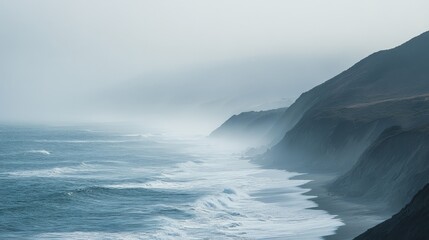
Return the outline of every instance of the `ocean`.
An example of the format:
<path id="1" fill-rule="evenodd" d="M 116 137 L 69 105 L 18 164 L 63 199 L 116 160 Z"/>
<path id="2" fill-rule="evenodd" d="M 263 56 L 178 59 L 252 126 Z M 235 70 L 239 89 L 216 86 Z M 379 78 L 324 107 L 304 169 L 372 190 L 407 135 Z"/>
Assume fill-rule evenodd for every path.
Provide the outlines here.
<path id="1" fill-rule="evenodd" d="M 320 239 L 324 236 L 333 234 L 337 228 L 343 224 L 340 219 L 316 207 L 310 196 L 304 194 L 310 190 L 301 186 L 309 181 L 290 179 L 299 174 L 281 170 L 265 169 L 250 162 L 239 150 L 219 145 L 202 136 L 187 136 L 173 135 L 160 131 L 148 131 L 113 130 L 106 126 L 22 126 L 1 125 L 0 130 L 0 239 L 201 239 Z"/>

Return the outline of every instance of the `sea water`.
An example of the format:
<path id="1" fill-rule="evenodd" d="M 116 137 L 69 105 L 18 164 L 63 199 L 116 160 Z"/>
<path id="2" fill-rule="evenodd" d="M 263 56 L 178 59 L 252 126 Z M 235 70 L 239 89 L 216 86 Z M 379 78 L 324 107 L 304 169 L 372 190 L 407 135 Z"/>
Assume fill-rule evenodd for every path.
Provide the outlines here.
<path id="1" fill-rule="evenodd" d="M 321 210 L 313 209 L 317 206 L 306 193 L 309 189 L 300 187 L 308 181 L 290 179 L 298 174 L 280 170 L 264 169 L 250 162 L 236 149 L 221 147 L 203 137 L 172 136 L 167 133 L 146 131 L 140 132 L 111 130 L 107 128 L 26 126 L 0 126 L 0 239 L 292 239 L 320 239 L 324 236 L 333 234 L 342 223 L 340 219 Z"/>

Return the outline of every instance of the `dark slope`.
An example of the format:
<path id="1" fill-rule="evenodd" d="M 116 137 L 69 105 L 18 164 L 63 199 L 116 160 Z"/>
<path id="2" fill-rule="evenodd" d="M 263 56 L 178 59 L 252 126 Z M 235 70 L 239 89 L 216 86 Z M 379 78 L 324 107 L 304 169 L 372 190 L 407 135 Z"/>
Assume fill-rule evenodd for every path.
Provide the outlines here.
<path id="1" fill-rule="evenodd" d="M 411 127 L 429 120 L 428 103 L 425 96 L 429 93 L 429 31 L 394 49 L 377 52 L 364 59 L 343 73 L 305 93 L 287 110 L 276 124 L 272 131 L 276 131 L 281 134 L 287 132 L 283 138 L 266 157 L 274 160 L 274 165 L 287 167 L 291 169 L 307 171 L 313 169 L 335 171 L 343 171 L 349 169 L 356 161 L 360 155 L 383 130 L 394 125 L 400 125 L 406 127 Z"/>
<path id="2" fill-rule="evenodd" d="M 301 95 L 297 100 L 283 115 L 279 122 L 273 127 L 272 131 L 285 133 L 295 125 L 308 110 L 335 107 L 347 106 L 353 104 L 370 102 L 381 100 L 422 94 L 427 92 L 428 84 L 423 80 L 427 80 L 429 51 L 429 32 L 424 33 L 397 47 L 389 50 L 380 51 L 369 56 L 335 77 Z"/>
<path id="3" fill-rule="evenodd" d="M 412 199 L 412 201 L 397 214 L 390 219 L 370 229 L 355 239 L 356 240 L 403 240 L 407 239 L 418 240 L 429 240 L 429 183 Z"/>
<path id="4" fill-rule="evenodd" d="M 399 127 L 393 127 L 383 132 L 380 136 L 364 153 L 359 160 L 350 171 L 336 180 L 330 187 L 333 192 L 350 197 L 356 197 L 363 200 L 376 201 L 382 201 L 386 206 L 397 210 L 410 201 L 412 197 L 425 185 L 429 182 L 429 125 L 420 127 L 409 130 L 403 130 Z"/>
<path id="5" fill-rule="evenodd" d="M 271 110 L 254 112 L 256 111 L 245 112 L 235 115 L 230 118 L 218 128 L 211 133 L 209 137 L 218 138 L 226 138 L 235 140 L 240 141 L 244 141 L 248 142 L 252 144 L 263 144 L 269 140 L 265 137 L 271 128 L 284 112 L 287 109 L 285 108 Z"/>
<path id="6" fill-rule="evenodd" d="M 293 161 L 288 161 L 285 159 L 282 166 L 287 167 L 298 168 L 298 170 L 348 170 L 352 166 L 362 153 L 379 135 L 382 131 L 391 126 L 399 125 L 408 128 L 429 122 L 429 103 L 426 96 L 421 96 L 417 97 L 404 98 L 368 104 L 357 105 L 348 107 L 319 110 L 314 110 L 310 119 L 305 117 L 291 130 L 290 130 L 285 138 L 274 150 L 276 150 Z"/>

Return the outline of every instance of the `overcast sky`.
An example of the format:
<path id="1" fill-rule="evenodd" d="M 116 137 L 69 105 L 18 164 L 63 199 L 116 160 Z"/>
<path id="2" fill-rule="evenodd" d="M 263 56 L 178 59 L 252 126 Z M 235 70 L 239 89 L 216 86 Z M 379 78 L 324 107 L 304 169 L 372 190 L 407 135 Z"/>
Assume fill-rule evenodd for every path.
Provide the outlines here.
<path id="1" fill-rule="evenodd" d="M 116 1 L 104 0 L 0 0 L 0 120 L 35 119 L 44 119 L 56 117 L 80 110 L 92 113 L 93 118 L 101 117 L 91 105 L 107 109 L 111 106 L 134 111 L 136 107 L 141 113 L 154 115 L 167 112 L 171 109 L 195 111 L 195 106 L 206 111 L 211 107 L 218 117 L 214 124 L 231 113 L 252 108 L 261 109 L 288 104 L 302 92 L 328 79 L 374 51 L 393 47 L 429 29 L 429 0 L 398 1 L 394 0 L 301 0 L 297 1 L 281 0 L 170 0 L 137 1 L 125 0 Z"/>

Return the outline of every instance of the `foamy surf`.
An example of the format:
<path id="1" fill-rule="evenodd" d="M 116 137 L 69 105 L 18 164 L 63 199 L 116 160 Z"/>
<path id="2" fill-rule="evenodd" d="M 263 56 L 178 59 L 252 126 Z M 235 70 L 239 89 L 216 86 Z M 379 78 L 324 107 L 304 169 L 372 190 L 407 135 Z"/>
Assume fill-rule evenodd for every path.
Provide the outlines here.
<path id="1" fill-rule="evenodd" d="M 321 210 L 315 210 L 316 204 L 305 193 L 309 191 L 301 186 L 309 181 L 293 179 L 298 173 L 262 168 L 244 159 L 235 150 L 217 146 L 196 137 L 179 138 L 171 135 L 155 134 L 150 138 L 120 135 L 116 133 L 92 132 L 56 129 L 54 136 L 47 136 L 45 130 L 41 130 L 39 135 L 34 131 L 26 135 L 25 129 L 13 136 L 23 143 L 23 147 L 4 141 L 5 152 L 18 154 L 2 155 L 2 168 L 0 172 L 0 180 L 5 183 L 0 190 L 0 194 L 4 200 L 0 204 L 5 222 L 20 231 L 0 232 L 0 238 L 9 239 L 173 239 L 303 239 L 307 240 L 318 239 L 331 234 L 342 224 L 341 220 Z M 46 145 L 52 153 L 49 157 L 44 151 Z M 28 155 L 28 148 L 35 151 Z M 24 225 L 20 219 L 27 219 Z"/>
<path id="2" fill-rule="evenodd" d="M 119 136 L 124 137 L 137 137 L 148 138 L 153 137 L 156 135 L 149 133 L 145 133 L 143 134 L 124 134 Z"/>
<path id="3" fill-rule="evenodd" d="M 218 152 L 215 146 L 202 146 L 189 149 L 197 160 L 192 160 L 177 164 L 173 167 L 163 171 L 153 180 L 141 183 L 132 182 L 119 184 L 105 185 L 104 187 L 115 189 L 154 189 L 174 191 L 197 192 L 205 192 L 204 196 L 182 208 L 195 217 L 187 220 L 178 220 L 163 216 L 158 219 L 163 223 L 163 228 L 150 236 L 162 239 L 170 239 L 171 235 L 166 233 L 176 232 L 175 239 L 203 239 L 209 234 L 214 238 L 218 237 L 225 239 L 321 239 L 321 237 L 333 234 L 337 228 L 343 224 L 340 220 L 324 211 L 312 209 L 318 206 L 312 201 L 312 196 L 303 195 L 310 190 L 300 187 L 310 181 L 306 180 L 296 180 L 290 179 L 300 174 L 280 170 L 264 169 L 241 158 L 232 152 Z"/>
<path id="4" fill-rule="evenodd" d="M 83 162 L 75 166 L 65 167 L 56 167 L 43 169 L 31 170 L 27 170 L 10 172 L 6 173 L 11 176 L 20 177 L 41 177 L 45 178 L 58 177 L 70 177 L 75 176 L 80 174 L 81 177 L 83 177 L 81 174 L 83 173 L 87 173 L 95 170 L 92 166 Z"/>
<path id="5" fill-rule="evenodd" d="M 50 155 L 51 153 L 49 151 L 45 150 L 31 150 L 27 152 L 30 153 L 34 153 L 46 155 Z"/>
<path id="6" fill-rule="evenodd" d="M 300 174 L 277 170 L 263 169 L 238 157 L 232 152 L 219 152 L 215 146 L 199 146 L 202 147 L 189 149 L 199 160 L 186 162 L 177 164 L 175 168 L 164 171 L 158 180 L 144 186 L 168 189 L 185 189 L 199 191 L 207 191 L 208 194 L 191 204 L 187 210 L 196 217 L 186 221 L 162 218 L 168 229 L 186 233 L 187 239 L 202 239 L 209 233 L 224 239 L 320 239 L 324 236 L 333 234 L 337 228 L 343 224 L 340 220 L 324 211 L 311 209 L 318 206 L 309 199 L 313 197 L 302 195 L 310 190 L 299 187 L 309 181 L 303 180 L 292 180 L 291 178 Z"/>

